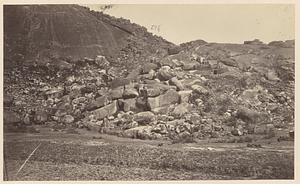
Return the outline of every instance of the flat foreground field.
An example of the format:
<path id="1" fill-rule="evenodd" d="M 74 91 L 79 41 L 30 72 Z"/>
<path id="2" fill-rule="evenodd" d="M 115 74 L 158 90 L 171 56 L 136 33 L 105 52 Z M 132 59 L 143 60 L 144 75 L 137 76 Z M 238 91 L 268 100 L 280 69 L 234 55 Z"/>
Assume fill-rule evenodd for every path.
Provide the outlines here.
<path id="1" fill-rule="evenodd" d="M 4 141 L 4 147 L 6 175 L 9 180 L 205 180 L 252 179 L 294 179 L 294 149 L 293 142 L 260 142 L 263 148 L 248 148 L 246 143 L 211 143 L 205 141 L 189 144 L 172 144 L 167 141 L 161 141 L 137 140 L 121 138 L 113 136 L 87 133 L 75 134 L 68 134 L 57 132 L 42 132 L 38 134 L 12 133 L 5 134 Z M 18 170 L 30 154 L 41 142 L 41 145 L 29 160 L 20 172 L 16 175 Z"/>

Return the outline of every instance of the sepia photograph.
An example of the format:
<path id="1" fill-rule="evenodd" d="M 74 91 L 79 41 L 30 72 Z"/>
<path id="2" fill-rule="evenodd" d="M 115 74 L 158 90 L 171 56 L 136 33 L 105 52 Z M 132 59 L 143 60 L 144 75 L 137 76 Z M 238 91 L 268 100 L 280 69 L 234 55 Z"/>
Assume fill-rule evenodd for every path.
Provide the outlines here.
<path id="1" fill-rule="evenodd" d="M 3 181 L 141 181 L 266 180 L 294 181 L 295 175 L 295 4 L 149 4 L 108 4 L 97 4 L 3 4 L 3 63 L 3 154 Z"/>

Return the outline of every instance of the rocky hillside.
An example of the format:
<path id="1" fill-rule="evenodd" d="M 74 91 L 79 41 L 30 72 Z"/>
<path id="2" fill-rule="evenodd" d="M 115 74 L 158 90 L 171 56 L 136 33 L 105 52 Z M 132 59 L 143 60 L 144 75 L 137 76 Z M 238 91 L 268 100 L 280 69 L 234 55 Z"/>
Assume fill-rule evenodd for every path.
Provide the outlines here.
<path id="1" fill-rule="evenodd" d="M 95 52 L 98 56 L 92 54 L 77 60 L 72 57 L 49 57 L 45 65 L 40 65 L 42 61 L 38 60 L 39 64 L 25 65 L 5 70 L 4 82 L 5 99 L 4 103 L 5 109 L 4 119 L 6 132 L 18 127 L 28 127 L 34 124 L 43 124 L 51 128 L 55 131 L 67 128 L 85 128 L 89 130 L 121 136 L 144 139 L 167 139 L 192 141 L 196 139 L 217 138 L 223 138 L 225 142 L 230 136 L 259 135 L 267 138 L 276 136 L 278 130 L 290 131 L 294 126 L 294 65 L 295 61 L 294 50 L 294 41 L 278 41 L 265 44 L 258 40 L 247 41 L 243 44 L 228 44 L 208 43 L 202 40 L 194 41 L 176 46 L 147 32 L 144 28 L 125 20 L 111 17 L 98 12 L 94 12 L 82 7 L 73 6 L 61 6 L 76 12 L 76 16 L 86 17 L 88 14 L 94 21 L 87 24 L 98 26 L 104 25 L 111 30 L 107 31 L 110 36 L 104 38 L 96 33 L 88 34 L 90 30 L 80 27 L 80 31 L 89 36 L 93 35 L 98 38 L 91 41 L 111 39 L 124 41 L 125 46 L 118 51 L 111 50 L 101 56 L 94 50 L 79 53 Z M 14 40 L 8 33 L 5 40 L 8 49 L 25 44 L 34 45 L 34 37 L 27 37 L 27 41 L 21 36 Z M 27 10 L 45 8 L 44 6 L 35 6 L 27 8 L 22 6 L 14 9 L 22 12 Z M 121 43 L 116 47 L 110 47 L 114 43 L 106 43 L 101 47 L 108 49 L 122 47 Z M 57 44 L 55 48 L 50 48 L 51 52 L 56 52 L 61 49 L 63 44 Z M 13 24 L 5 23 L 5 30 L 12 29 Z M 12 54 L 6 51 L 7 62 Z M 109 55 L 110 51 L 117 53 L 113 57 Z M 7 7 L 5 11 L 12 11 L 13 7 Z M 29 35 L 34 36 L 37 32 L 31 31 Z M 37 51 L 43 51 L 43 47 L 39 46 Z M 76 31 L 72 31 L 71 37 L 75 35 Z M 61 37 L 61 43 L 67 38 Z M 57 11 L 56 6 L 49 6 Z M 65 15 L 71 19 L 72 15 Z M 35 27 L 41 28 L 43 24 Z M 20 27 L 17 31 L 22 32 Z"/>
<path id="2" fill-rule="evenodd" d="M 98 12 L 90 11 L 88 8 L 76 5 L 44 5 L 12 6 L 4 6 L 4 22 L 5 54 L 6 64 L 19 61 L 23 64 L 26 60 L 29 63 L 38 62 L 36 63 L 46 62 L 43 60 L 50 60 L 50 63 L 55 58 L 63 58 L 67 57 L 73 60 L 83 59 L 85 57 L 94 58 L 98 55 L 104 55 L 112 62 L 116 59 L 122 60 L 122 57 L 131 57 L 124 55 L 124 52 L 138 55 L 143 55 L 144 50 L 147 50 L 147 54 L 155 53 L 160 49 L 166 49 L 173 44 L 151 34 L 143 27 L 131 23 L 127 20 L 115 18 Z M 45 63 L 40 64 L 45 66 Z"/>

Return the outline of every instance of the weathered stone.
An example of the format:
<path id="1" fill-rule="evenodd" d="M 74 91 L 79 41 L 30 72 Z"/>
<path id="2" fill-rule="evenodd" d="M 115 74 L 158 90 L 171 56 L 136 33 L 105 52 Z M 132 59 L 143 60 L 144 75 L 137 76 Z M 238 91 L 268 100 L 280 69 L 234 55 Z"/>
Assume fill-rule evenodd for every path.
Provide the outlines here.
<path id="1" fill-rule="evenodd" d="M 167 134 L 168 132 L 168 130 L 165 124 L 158 124 L 154 126 L 152 130 L 152 132 L 153 132 L 161 134 Z"/>
<path id="2" fill-rule="evenodd" d="M 87 106 L 87 110 L 91 111 L 96 109 L 99 108 L 103 107 L 109 104 L 110 102 L 111 104 L 111 100 L 110 97 L 109 97 L 105 95 L 106 96 L 102 96 L 97 98 L 93 101 Z"/>
<path id="3" fill-rule="evenodd" d="M 74 120 L 75 120 L 73 116 L 69 115 L 65 115 L 61 120 L 61 122 L 66 123 L 64 124 L 69 124 L 74 122 Z"/>
<path id="4" fill-rule="evenodd" d="M 184 90 L 184 86 L 183 85 L 177 78 L 178 77 L 174 77 L 170 79 L 169 82 L 170 85 L 173 85 L 177 87 L 177 90 L 182 91 L 180 90 Z"/>
<path id="5" fill-rule="evenodd" d="M 125 89 L 122 96 L 123 96 L 124 99 L 134 98 L 139 96 L 139 94 L 137 90 L 133 88 L 125 88 Z"/>
<path id="6" fill-rule="evenodd" d="M 182 118 L 184 114 L 185 114 L 190 111 L 190 104 L 186 103 L 182 103 L 178 105 L 177 105 L 172 113 L 172 115 L 176 118 Z"/>
<path id="7" fill-rule="evenodd" d="M 238 66 L 236 61 L 232 59 L 228 58 L 224 58 L 220 60 L 223 64 L 229 66 L 233 67 L 237 67 Z"/>
<path id="8" fill-rule="evenodd" d="M 272 81 L 280 81 L 280 79 L 277 75 L 274 70 L 269 70 L 265 73 L 265 77 L 269 80 Z"/>
<path id="9" fill-rule="evenodd" d="M 146 64 L 142 65 L 142 68 L 141 73 L 144 74 L 148 74 L 151 70 L 155 71 L 157 68 L 158 70 L 158 68 L 157 64 L 153 63 L 144 63 Z"/>
<path id="10" fill-rule="evenodd" d="M 146 88 L 148 97 L 156 97 L 160 95 L 161 94 L 161 90 L 157 87 L 154 86 L 150 88 Z"/>
<path id="11" fill-rule="evenodd" d="M 261 123 L 265 122 L 264 123 L 268 121 L 268 116 L 266 114 L 260 113 L 256 111 L 243 107 L 241 107 L 237 110 L 236 115 L 237 117 L 247 123 L 253 123 L 257 124 Z"/>
<path id="12" fill-rule="evenodd" d="M 182 69 L 186 71 L 189 70 L 193 70 L 197 69 L 198 65 L 200 65 L 198 62 L 194 61 L 191 61 L 187 62 L 183 62 L 183 64 Z"/>
<path id="13" fill-rule="evenodd" d="M 139 109 L 136 104 L 136 99 L 134 98 L 132 99 L 119 99 L 118 101 L 121 111 L 122 109 L 125 113 L 126 112 L 130 111 L 137 112 Z"/>
<path id="14" fill-rule="evenodd" d="M 123 87 L 130 84 L 131 83 L 131 79 L 125 78 L 117 78 L 113 80 L 112 80 L 111 84 L 111 88 L 115 89 L 116 88 Z"/>
<path id="15" fill-rule="evenodd" d="M 122 134 L 124 137 L 134 138 L 143 139 L 152 139 L 152 137 L 151 130 L 154 129 L 150 126 L 140 126 L 138 127 L 132 128 L 124 131 Z"/>
<path id="16" fill-rule="evenodd" d="M 37 111 L 35 117 L 35 118 L 36 123 L 43 123 L 47 121 L 48 119 L 48 113 L 45 111 Z"/>
<path id="17" fill-rule="evenodd" d="M 153 109 L 162 107 L 167 106 L 171 104 L 174 104 L 179 102 L 179 98 L 180 98 L 179 94 L 174 90 L 170 89 L 172 90 L 169 90 L 164 94 L 154 98 L 148 98 L 148 101 L 150 109 L 153 110 Z"/>
<path id="18" fill-rule="evenodd" d="M 146 74 L 144 74 L 140 76 L 141 78 L 141 79 L 145 80 L 145 79 L 149 80 L 153 80 L 155 78 L 156 74 L 157 73 L 153 70 L 149 70 L 151 71 Z"/>
<path id="19" fill-rule="evenodd" d="M 169 106 L 162 106 L 164 107 L 159 107 L 151 109 L 152 112 L 156 114 L 167 114 L 171 111 Z"/>
<path id="20" fill-rule="evenodd" d="M 189 99 L 193 91 L 191 90 L 188 90 L 184 91 L 179 91 L 178 93 L 180 96 L 180 103 L 188 103 L 189 101 Z"/>
<path id="21" fill-rule="evenodd" d="M 171 71 L 169 67 L 163 66 L 165 67 L 161 67 L 158 72 L 157 75 L 158 79 L 162 81 L 166 81 L 170 79 L 175 76 Z"/>
<path id="22" fill-rule="evenodd" d="M 142 68 L 140 67 L 138 67 L 134 69 L 128 74 L 129 75 L 125 78 L 131 81 L 133 80 L 137 80 L 138 79 L 140 74 L 141 74 Z"/>
<path id="23" fill-rule="evenodd" d="M 203 87 L 199 85 L 192 85 L 191 87 L 193 91 L 194 92 L 201 95 L 208 95 L 209 93 L 209 91 Z"/>
<path id="24" fill-rule="evenodd" d="M 101 120 L 105 118 L 106 117 L 113 115 L 116 113 L 117 113 L 118 109 L 118 104 L 116 100 L 114 101 L 110 104 L 103 107 L 99 109 L 92 111 L 92 113 L 95 117 L 97 120 Z"/>
<path id="25" fill-rule="evenodd" d="M 145 125 L 155 120 L 155 115 L 151 112 L 149 111 L 145 111 L 147 112 L 141 112 L 134 115 L 134 121 L 138 122 L 140 124 Z"/>
<path id="26" fill-rule="evenodd" d="M 113 99 L 111 100 L 114 100 L 122 98 L 124 90 L 124 87 L 120 86 L 120 87 L 114 89 L 109 92 L 111 93 L 109 93 L 111 98 Z"/>

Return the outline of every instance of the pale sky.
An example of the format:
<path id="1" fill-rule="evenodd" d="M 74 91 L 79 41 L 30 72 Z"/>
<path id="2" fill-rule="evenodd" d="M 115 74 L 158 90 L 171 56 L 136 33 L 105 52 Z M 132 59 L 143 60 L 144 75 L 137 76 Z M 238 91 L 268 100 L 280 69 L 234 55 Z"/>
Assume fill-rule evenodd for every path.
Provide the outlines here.
<path id="1" fill-rule="evenodd" d="M 122 17 L 130 20 L 147 28 L 151 32 L 164 38 L 176 44 L 199 39 L 202 39 L 208 42 L 241 43 L 246 40 L 252 40 L 257 38 L 267 43 L 276 40 L 286 40 L 295 38 L 295 10 L 293 5 L 282 4 L 264 5 L 260 4 L 254 5 L 203 5 L 199 4 L 193 5 L 145 5 L 147 4 L 133 5 L 128 4 L 126 5 L 116 5 L 111 9 L 104 12 L 117 17 Z M 88 5 L 91 9 L 98 10 L 100 5 Z"/>

